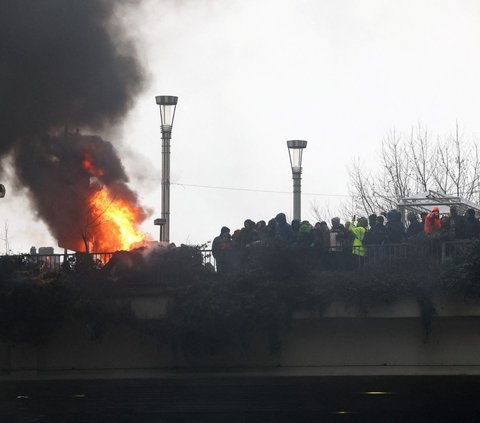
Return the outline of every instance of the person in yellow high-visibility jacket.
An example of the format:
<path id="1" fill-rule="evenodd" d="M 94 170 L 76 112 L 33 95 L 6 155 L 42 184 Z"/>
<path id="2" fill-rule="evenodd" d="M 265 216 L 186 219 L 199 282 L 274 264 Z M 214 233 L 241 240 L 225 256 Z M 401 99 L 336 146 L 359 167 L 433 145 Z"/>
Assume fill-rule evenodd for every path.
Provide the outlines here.
<path id="1" fill-rule="evenodd" d="M 355 221 L 355 217 L 349 226 L 349 230 L 353 235 L 353 243 L 352 254 L 363 257 L 366 255 L 366 250 L 363 244 L 363 240 L 368 228 L 368 220 L 364 217 L 360 217 L 356 223 Z"/>

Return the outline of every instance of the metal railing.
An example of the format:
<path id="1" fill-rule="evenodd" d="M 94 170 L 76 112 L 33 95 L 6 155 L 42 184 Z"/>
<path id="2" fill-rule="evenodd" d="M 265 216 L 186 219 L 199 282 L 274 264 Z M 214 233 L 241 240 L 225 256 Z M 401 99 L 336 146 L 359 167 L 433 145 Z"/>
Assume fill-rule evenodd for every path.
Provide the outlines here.
<path id="1" fill-rule="evenodd" d="M 466 256 L 472 244 L 472 240 L 463 240 L 447 241 L 432 239 L 426 239 L 420 242 L 391 244 L 371 245 L 360 247 L 344 247 L 342 253 L 360 257 L 359 263 L 363 265 L 371 265 L 411 258 L 422 257 L 432 263 L 436 263 L 440 264 L 449 262 Z M 328 253 L 338 253 L 338 249 L 330 249 Z"/>
<path id="2" fill-rule="evenodd" d="M 345 263 L 349 260 L 349 267 L 355 266 L 376 265 L 382 263 L 396 261 L 409 258 L 422 257 L 434 264 L 440 264 L 459 259 L 465 257 L 472 243 L 472 240 L 443 241 L 437 240 L 427 240 L 423 242 L 374 245 L 360 247 L 344 246 L 338 246 L 316 253 L 318 257 L 330 259 L 330 263 L 333 268 L 341 269 L 345 267 Z M 25 254 L 9 256 L 12 260 L 18 261 L 26 267 L 42 271 L 75 270 L 82 266 L 87 266 L 101 269 L 108 263 L 114 254 L 110 252 L 98 253 L 76 253 L 43 255 L 39 254 Z M 203 264 L 216 270 L 216 262 L 211 249 L 201 249 Z M 304 250 L 298 250 L 292 249 L 292 254 L 303 254 Z M 266 245 L 262 248 L 271 248 Z"/>
<path id="3" fill-rule="evenodd" d="M 216 268 L 216 264 L 215 259 L 213 256 L 212 251 L 211 249 L 201 249 L 201 253 L 203 258 L 203 264 L 206 266 L 213 266 L 213 268 Z"/>
<path id="4" fill-rule="evenodd" d="M 110 260 L 114 253 L 68 253 L 66 254 L 25 254 L 9 256 L 12 260 L 15 260 L 24 265 L 25 267 L 42 271 L 74 270 L 79 266 L 86 264 L 100 269 Z"/>
<path id="5" fill-rule="evenodd" d="M 30 254 L 8 255 L 10 259 L 18 262 L 27 268 L 33 269 L 44 272 L 64 270 L 75 270 L 81 266 L 87 266 L 99 269 L 103 268 L 110 260 L 114 254 L 113 252 L 97 252 L 95 253 L 78 253 L 56 254 Z M 211 265 L 215 269 L 215 260 L 210 249 L 202 249 L 201 252 L 204 266 Z"/>

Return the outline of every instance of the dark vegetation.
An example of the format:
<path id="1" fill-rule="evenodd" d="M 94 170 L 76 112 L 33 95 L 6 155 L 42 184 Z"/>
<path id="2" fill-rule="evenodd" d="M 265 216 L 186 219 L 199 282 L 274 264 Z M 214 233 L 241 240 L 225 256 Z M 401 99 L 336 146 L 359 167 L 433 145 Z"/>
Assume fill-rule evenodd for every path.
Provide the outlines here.
<path id="1" fill-rule="evenodd" d="M 55 272 L 45 273 L 35 265 L 16 257 L 0 257 L 0 339 L 4 342 L 42 344 L 68 319 L 81 319 L 89 328 L 93 338 L 100 339 L 110 325 L 125 324 L 133 325 L 147 336 L 163 343 L 169 343 L 184 355 L 212 354 L 232 345 L 247 349 L 254 333 L 266 337 L 272 352 L 281 348 L 281 333 L 288 329 L 294 312 L 301 310 L 321 313 L 330 303 L 339 302 L 353 309 L 366 313 L 376 307 L 386 306 L 404 298 L 416 298 L 427 338 L 435 311 L 431 295 L 438 292 L 467 301 L 480 298 L 480 244 L 476 241 L 461 258 L 446 265 L 430 262 L 429 258 L 412 250 L 412 254 L 406 258 L 349 271 L 328 271 L 317 269 L 314 262 L 282 245 L 254 251 L 242 267 L 228 274 L 220 274 L 204 264 L 200 248 L 189 246 L 160 251 L 137 250 L 117 253 L 107 265 L 101 268 L 88 256 L 78 256 L 75 264 Z M 172 299 L 168 317 L 161 320 L 137 320 L 126 303 L 118 300 L 118 293 L 128 287 L 130 293 L 140 292 L 146 286 L 155 288 L 156 292 Z"/>

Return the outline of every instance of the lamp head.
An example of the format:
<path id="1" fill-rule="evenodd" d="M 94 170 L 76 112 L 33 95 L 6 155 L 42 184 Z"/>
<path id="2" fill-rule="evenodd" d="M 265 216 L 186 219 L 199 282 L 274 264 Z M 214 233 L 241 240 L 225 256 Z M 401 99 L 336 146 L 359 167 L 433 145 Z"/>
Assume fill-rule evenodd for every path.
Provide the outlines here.
<path id="1" fill-rule="evenodd" d="M 156 96 L 156 103 L 159 105 L 160 109 L 161 125 L 162 133 L 170 133 L 172 129 L 174 118 L 176 106 L 179 97 L 173 96 Z"/>
<path id="2" fill-rule="evenodd" d="M 303 140 L 288 140 L 287 143 L 292 171 L 294 173 L 301 173 L 302 169 L 302 159 L 303 149 L 305 149 L 307 145 L 307 141 Z"/>

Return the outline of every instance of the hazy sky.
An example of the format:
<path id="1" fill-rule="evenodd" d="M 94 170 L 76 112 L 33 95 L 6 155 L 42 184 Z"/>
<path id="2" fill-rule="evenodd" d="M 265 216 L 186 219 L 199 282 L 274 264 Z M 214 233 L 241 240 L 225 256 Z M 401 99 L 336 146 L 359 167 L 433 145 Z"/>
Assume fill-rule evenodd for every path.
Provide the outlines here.
<path id="1" fill-rule="evenodd" d="M 303 195 L 302 218 L 312 218 L 312 201 L 334 212 L 348 193 L 348 167 L 357 156 L 368 166 L 375 169 L 382 138 L 392 128 L 406 132 L 420 121 L 442 137 L 453 131 L 457 120 L 467 139 L 478 139 L 479 130 L 480 90 L 478 80 L 480 73 L 480 3 L 475 0 L 433 1 L 339 0 L 208 0 L 174 1 L 146 0 L 120 16 L 126 31 L 135 41 L 141 60 L 150 75 L 150 82 L 121 126 L 106 136 L 119 148 L 134 189 L 153 214 L 141 227 L 157 239 L 159 229 L 153 226 L 153 219 L 160 216 L 161 148 L 158 107 L 154 96 L 165 94 L 179 96 L 172 136 L 171 182 L 171 240 L 177 243 L 203 243 L 215 237 L 223 225 L 239 229 L 246 218 L 268 220 L 281 211 L 292 216 L 291 173 L 286 144 L 287 139 L 305 139 L 309 143 L 304 153 L 302 191 L 316 195 Z M 13 252 L 27 251 L 32 246 L 56 245 L 21 193 L 9 188 L 7 178 L 7 197 L 1 200 L 0 238 L 4 237 L 4 222 L 8 222 L 10 247 Z M 194 187 L 190 185 L 243 189 L 235 190 Z M 287 192 L 283 193 L 253 192 L 247 189 Z"/>

